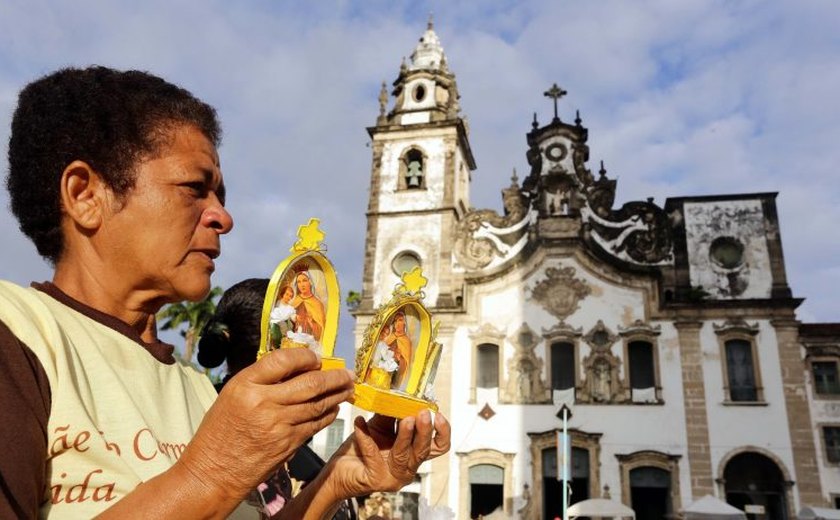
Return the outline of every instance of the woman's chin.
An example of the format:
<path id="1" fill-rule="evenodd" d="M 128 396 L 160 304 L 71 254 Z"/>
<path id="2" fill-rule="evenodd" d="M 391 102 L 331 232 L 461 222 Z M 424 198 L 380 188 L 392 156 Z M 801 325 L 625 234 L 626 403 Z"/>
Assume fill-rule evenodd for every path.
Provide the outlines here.
<path id="1" fill-rule="evenodd" d="M 179 284 L 176 288 L 181 301 L 185 300 L 195 302 L 205 299 L 208 295 L 211 289 L 209 277 L 207 277 L 206 281 L 196 281 L 190 284 Z"/>

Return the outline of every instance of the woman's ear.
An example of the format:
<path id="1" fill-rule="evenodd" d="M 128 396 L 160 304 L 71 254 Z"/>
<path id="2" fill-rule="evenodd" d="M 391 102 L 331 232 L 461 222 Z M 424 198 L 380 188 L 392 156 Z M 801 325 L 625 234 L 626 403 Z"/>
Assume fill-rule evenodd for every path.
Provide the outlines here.
<path id="1" fill-rule="evenodd" d="M 60 194 L 63 213 L 67 215 L 76 225 L 88 230 L 96 229 L 101 225 L 103 210 L 108 202 L 107 186 L 103 179 L 93 169 L 89 164 L 83 161 L 77 160 L 70 163 L 63 171 L 60 184 Z"/>

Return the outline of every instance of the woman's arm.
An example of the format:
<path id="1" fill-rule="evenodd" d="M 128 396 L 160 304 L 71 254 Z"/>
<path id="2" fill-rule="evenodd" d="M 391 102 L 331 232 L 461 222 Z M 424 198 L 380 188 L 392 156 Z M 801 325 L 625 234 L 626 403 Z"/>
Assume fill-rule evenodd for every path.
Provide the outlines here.
<path id="1" fill-rule="evenodd" d="M 433 424 L 430 412 L 423 411 L 414 417 L 409 417 L 399 422 L 395 429 L 395 419 L 376 414 L 368 423 L 360 417 L 356 418 L 353 435 L 344 442 L 315 480 L 304 488 L 275 518 L 280 519 L 322 519 L 333 515 L 342 501 L 354 497 L 366 495 L 376 491 L 397 491 L 412 482 L 421 463 L 447 452 L 450 446 L 450 427 L 443 415 L 437 414 Z"/>
<path id="2" fill-rule="evenodd" d="M 320 360 L 309 349 L 281 349 L 272 352 L 231 379 L 205 416 L 195 436 L 176 463 L 169 470 L 142 484 L 102 514 L 100 518 L 224 518 L 279 464 L 287 460 L 304 441 L 333 421 L 338 413 L 338 404 L 350 398 L 353 392 L 352 378 L 348 370 L 319 371 Z"/>

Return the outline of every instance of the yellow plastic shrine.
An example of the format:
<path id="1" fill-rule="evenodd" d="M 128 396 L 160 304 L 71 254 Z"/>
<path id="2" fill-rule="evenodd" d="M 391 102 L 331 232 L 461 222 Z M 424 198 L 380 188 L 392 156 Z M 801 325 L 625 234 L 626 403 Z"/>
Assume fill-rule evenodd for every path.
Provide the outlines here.
<path id="1" fill-rule="evenodd" d="M 391 300 L 379 308 L 365 331 L 362 345 L 357 352 L 355 363 L 356 379 L 354 405 L 366 410 L 397 418 L 412 416 L 424 409 L 438 410 L 431 392 L 441 354 L 441 345 L 435 341 L 437 333 L 437 324 L 432 324 L 431 316 L 422 302 L 424 295 L 422 289 L 427 283 L 419 266 L 411 271 L 403 273 L 402 282 L 394 290 Z"/>
<path id="2" fill-rule="evenodd" d="M 312 348 L 319 351 L 322 361 L 322 371 L 346 366 L 344 360 L 333 356 L 338 329 L 341 297 L 337 276 L 333 266 L 323 253 L 322 242 L 325 235 L 319 228 L 320 220 L 312 217 L 307 224 L 299 227 L 296 241 L 290 250 L 291 254 L 276 267 L 270 279 L 262 310 L 258 359 L 277 348 Z"/>

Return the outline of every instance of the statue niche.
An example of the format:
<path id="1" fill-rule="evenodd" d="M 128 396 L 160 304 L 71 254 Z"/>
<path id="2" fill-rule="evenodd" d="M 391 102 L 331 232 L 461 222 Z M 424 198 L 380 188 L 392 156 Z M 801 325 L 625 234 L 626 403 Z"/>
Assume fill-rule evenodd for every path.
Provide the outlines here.
<path id="1" fill-rule="evenodd" d="M 524 322 L 517 332 L 509 340 L 514 346 L 514 353 L 512 357 L 507 363 L 507 369 L 508 375 L 502 398 L 504 402 L 518 404 L 532 404 L 549 402 L 548 390 L 543 379 L 543 360 L 535 354 L 535 346 L 539 343 L 536 335 Z"/>
<path id="2" fill-rule="evenodd" d="M 624 392 L 619 378 L 620 360 L 611 351 L 611 346 L 617 341 L 618 336 L 613 334 L 600 319 L 590 332 L 583 337 L 584 341 L 591 347 L 590 353 L 583 361 L 585 376 L 583 387 L 578 390 L 577 402 L 599 404 L 614 404 L 624 401 Z"/>

